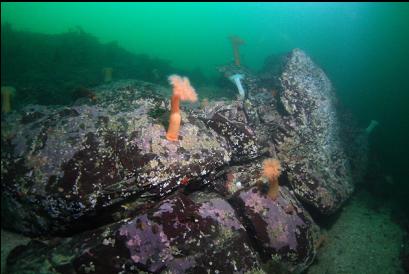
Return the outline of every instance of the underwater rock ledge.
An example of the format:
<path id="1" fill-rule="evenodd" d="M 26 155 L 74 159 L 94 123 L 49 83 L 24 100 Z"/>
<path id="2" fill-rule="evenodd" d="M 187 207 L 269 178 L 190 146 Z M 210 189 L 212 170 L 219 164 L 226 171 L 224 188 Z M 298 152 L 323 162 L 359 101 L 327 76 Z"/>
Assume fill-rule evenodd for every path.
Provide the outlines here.
<path id="1" fill-rule="evenodd" d="M 29 271 L 40 273 L 138 273 L 144 271 L 151 273 L 159 273 L 166 270 L 170 273 L 223 273 L 245 273 L 259 268 L 260 264 L 257 253 L 251 248 L 245 229 L 236 217 L 233 209 L 226 201 L 214 195 L 205 194 L 192 199 L 179 193 L 164 200 L 152 209 L 131 219 L 126 219 L 93 231 L 83 233 L 73 237 L 62 240 L 58 245 L 52 244 L 46 245 L 39 242 L 31 242 L 26 248 L 16 248 L 8 259 L 8 272 L 13 273 L 22 273 Z M 23 262 L 17 258 L 25 258 Z"/>
<path id="2" fill-rule="evenodd" d="M 194 181 L 202 183 L 203 179 L 215 173 L 230 161 L 231 154 L 224 139 L 211 130 L 200 120 L 188 117 L 181 131 L 180 142 L 171 142 L 165 139 L 165 128 L 156 113 L 161 111 L 165 106 L 165 98 L 159 96 L 160 87 L 137 81 L 123 81 L 109 86 L 108 95 L 103 86 L 97 95 L 100 102 L 94 105 L 82 105 L 70 107 L 50 108 L 30 106 L 15 114 L 8 117 L 6 123 L 11 126 L 5 130 L 5 136 L 2 140 L 2 185 L 2 218 L 4 227 L 32 235 L 51 233 L 56 234 L 72 230 L 76 231 L 82 217 L 105 218 L 97 215 L 102 209 L 122 204 L 130 199 L 135 200 L 140 199 L 141 203 L 162 197 L 179 187 Z M 152 86 L 156 93 L 150 97 Z M 110 98 L 113 94 L 116 98 Z"/>
<path id="3" fill-rule="evenodd" d="M 333 214 L 353 192 L 355 181 L 366 165 L 363 148 L 353 155 L 351 148 L 346 149 L 337 112 L 334 89 L 325 74 L 303 51 L 296 49 L 287 56 L 278 75 L 270 75 L 275 82 L 274 89 L 267 89 L 263 79 L 240 67 L 228 65 L 222 69 L 226 76 L 237 72 L 243 75 L 242 84 L 247 93 L 243 100 L 209 102 L 206 106 L 182 107 L 183 122 L 177 143 L 165 139 L 168 115 L 168 88 L 136 80 L 123 80 L 95 88 L 96 102 L 82 102 L 70 107 L 30 106 L 2 117 L 1 152 L 2 226 L 31 236 L 54 235 L 71 237 L 46 243 L 34 241 L 24 248 L 17 248 L 9 258 L 8 269 L 13 273 L 33 268 L 40 269 L 51 267 L 48 273 L 70 271 L 85 273 L 103 267 L 105 271 L 151 272 L 172 271 L 176 273 L 195 273 L 206 269 L 219 270 L 223 265 L 231 272 L 243 273 L 260 268 L 264 264 L 272 264 L 293 273 L 305 270 L 315 257 L 319 230 L 302 203 L 323 214 Z M 266 157 L 278 158 L 284 167 L 280 182 L 280 196 L 272 201 L 260 186 L 261 162 Z M 365 142 L 365 135 L 357 128 L 346 138 Z M 152 239 L 150 243 L 142 242 L 144 236 Z"/>

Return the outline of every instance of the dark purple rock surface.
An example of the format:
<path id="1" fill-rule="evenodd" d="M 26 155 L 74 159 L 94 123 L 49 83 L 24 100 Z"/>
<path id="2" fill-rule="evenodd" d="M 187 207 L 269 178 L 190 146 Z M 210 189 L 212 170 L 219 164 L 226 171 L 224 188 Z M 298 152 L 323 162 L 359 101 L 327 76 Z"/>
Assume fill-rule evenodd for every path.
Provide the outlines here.
<path id="1" fill-rule="evenodd" d="M 274 200 L 267 195 L 268 189 L 268 182 L 262 175 L 262 161 L 255 161 L 245 165 L 233 166 L 226 170 L 226 175 L 213 183 L 212 186 L 215 191 L 226 197 L 228 197 L 236 209 L 253 241 L 255 248 L 259 253 L 262 261 L 268 265 L 268 269 L 272 269 L 278 268 L 283 270 L 287 273 L 299 273 L 306 269 L 313 260 L 316 253 L 317 244 L 320 234 L 319 228 L 312 219 L 309 214 L 295 197 L 294 193 L 280 180 L 279 196 Z"/>
<path id="2" fill-rule="evenodd" d="M 238 220 L 232 207 L 222 198 L 210 194 L 201 194 L 193 200 L 181 193 L 163 200 L 154 208 L 131 219 L 127 219 L 104 227 L 55 242 L 46 244 L 38 242 L 32 242 L 25 248 L 17 248 L 9 259 L 7 270 L 12 273 L 139 273 L 143 271 L 151 273 L 158 273 L 165 271 L 172 273 L 235 273 L 245 273 L 260 267 L 258 255 L 252 248 L 243 225 Z"/>
<path id="3" fill-rule="evenodd" d="M 204 179 L 229 163 L 231 154 L 224 139 L 211 130 L 200 120 L 186 116 L 180 132 L 180 140 L 172 143 L 165 138 L 165 127 L 152 113 L 165 109 L 165 102 L 158 93 L 162 88 L 137 81 L 124 81 L 109 87 L 110 93 L 102 89 L 98 96 L 99 104 L 56 108 L 28 107 L 19 113 L 8 117 L 4 124 L 9 126 L 2 134 L 2 218 L 4 226 L 27 234 L 62 233 L 77 227 L 79 218 L 95 215 L 102 209 L 122 203 L 128 199 L 144 199 L 144 197 L 161 197 L 190 182 L 205 183 Z M 153 87 L 156 92 L 155 96 L 149 96 Z"/>
<path id="4" fill-rule="evenodd" d="M 309 215 L 306 211 L 285 186 L 280 187 L 280 191 L 278 197 L 274 200 L 269 197 L 256 186 L 245 190 L 240 191 L 235 199 L 235 203 L 239 206 L 241 213 L 244 217 L 247 228 L 257 245 L 256 249 L 260 252 L 262 259 L 271 264 L 271 267 L 278 266 L 282 269 L 286 269 L 289 273 L 299 273 L 306 269 L 313 260 L 316 253 L 316 243 L 319 236 L 319 230 Z"/>

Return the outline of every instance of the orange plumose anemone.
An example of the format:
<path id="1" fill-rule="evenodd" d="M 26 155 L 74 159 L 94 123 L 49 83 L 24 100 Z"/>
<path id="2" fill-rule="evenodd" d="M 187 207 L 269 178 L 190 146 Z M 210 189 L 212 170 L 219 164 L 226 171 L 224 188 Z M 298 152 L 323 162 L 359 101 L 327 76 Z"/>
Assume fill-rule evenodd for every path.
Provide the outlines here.
<path id="1" fill-rule="evenodd" d="M 169 80 L 173 88 L 173 93 L 171 99 L 171 111 L 168 130 L 166 136 L 167 140 L 172 141 L 177 141 L 178 139 L 181 121 L 180 106 L 180 101 L 185 101 L 196 102 L 198 98 L 195 89 L 191 85 L 189 80 L 187 77 L 183 77 L 176 75 L 169 76 Z"/>

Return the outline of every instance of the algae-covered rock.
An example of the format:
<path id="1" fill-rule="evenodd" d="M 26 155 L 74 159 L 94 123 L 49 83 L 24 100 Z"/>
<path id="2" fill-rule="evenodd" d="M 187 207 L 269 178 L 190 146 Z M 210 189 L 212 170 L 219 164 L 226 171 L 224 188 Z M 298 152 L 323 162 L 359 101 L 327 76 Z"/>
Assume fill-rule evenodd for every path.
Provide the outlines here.
<path id="1" fill-rule="evenodd" d="M 285 167 L 292 187 L 296 195 L 303 201 L 311 205 L 319 211 L 326 214 L 330 214 L 340 207 L 343 202 L 350 196 L 354 188 L 350 166 L 350 162 L 348 158 L 340 136 L 340 126 L 337 115 L 336 103 L 337 99 L 330 81 L 322 70 L 302 51 L 297 49 L 291 52 L 280 78 L 281 85 L 280 100 L 284 112 L 282 129 L 274 137 L 279 158 Z"/>
<path id="2" fill-rule="evenodd" d="M 166 109 L 166 100 L 160 95 L 163 88 L 137 81 L 124 81 L 101 89 L 97 96 L 98 103 L 94 105 L 79 105 L 71 107 L 27 107 L 21 112 L 9 116 L 1 124 L 7 127 L 7 135 L 2 134 L 2 168 L 1 172 L 2 192 L 2 222 L 5 227 L 28 234 L 63 233 L 77 230 L 78 226 L 83 226 L 82 218 L 89 217 L 101 220 L 106 217 L 100 210 L 122 203 L 128 199 L 143 199 L 151 197 L 161 197 L 182 186 L 193 183 L 206 184 L 205 179 L 229 162 L 231 155 L 225 139 L 219 136 L 201 121 L 186 114 L 180 133 L 180 142 L 171 142 L 165 139 L 165 128 L 160 119 L 151 117 L 152 110 Z M 88 224 L 93 223 L 87 218 Z"/>
<path id="3" fill-rule="evenodd" d="M 207 126 L 211 128 L 226 139 L 232 154 L 232 162 L 241 162 L 255 158 L 261 155 L 261 147 L 257 140 L 256 133 L 248 125 L 246 116 L 242 109 L 238 104 L 233 106 L 229 106 L 224 109 L 218 110 L 209 120 L 204 120 Z"/>
<path id="4" fill-rule="evenodd" d="M 142 271 L 152 273 L 208 273 L 243 273 L 260 267 L 258 256 L 251 246 L 243 226 L 238 220 L 232 207 L 223 199 L 214 195 L 202 194 L 192 199 L 182 194 L 178 194 L 164 200 L 152 209 L 131 219 L 127 219 L 96 230 L 83 233 L 70 238 L 47 244 L 33 241 L 27 246 L 16 249 L 8 261 L 8 272 L 13 273 L 138 273 Z"/>
<path id="5" fill-rule="evenodd" d="M 255 248 L 259 253 L 265 265 L 272 270 L 280 269 L 286 273 L 299 273 L 306 269 L 312 262 L 316 254 L 317 248 L 317 241 L 319 237 L 319 229 L 306 210 L 295 197 L 294 193 L 285 184 L 285 176 L 279 178 L 280 182 L 279 193 L 275 200 L 268 196 L 268 180 L 262 176 L 263 161 L 258 160 L 245 165 L 233 166 L 226 170 L 226 175 L 220 178 L 211 184 L 213 189 L 230 200 L 236 209 L 237 213 L 243 221 L 248 233 L 255 244 Z"/>
<path id="6" fill-rule="evenodd" d="M 316 253 L 316 243 L 319 236 L 319 229 L 307 212 L 294 197 L 287 187 L 281 185 L 278 197 L 274 200 L 270 197 L 258 187 L 256 186 L 241 191 L 233 198 L 238 208 L 240 213 L 244 218 L 247 230 L 256 243 L 256 248 L 260 253 L 263 262 L 269 265 L 274 269 L 282 269 L 289 273 L 299 273 L 306 269 L 314 260 Z"/>

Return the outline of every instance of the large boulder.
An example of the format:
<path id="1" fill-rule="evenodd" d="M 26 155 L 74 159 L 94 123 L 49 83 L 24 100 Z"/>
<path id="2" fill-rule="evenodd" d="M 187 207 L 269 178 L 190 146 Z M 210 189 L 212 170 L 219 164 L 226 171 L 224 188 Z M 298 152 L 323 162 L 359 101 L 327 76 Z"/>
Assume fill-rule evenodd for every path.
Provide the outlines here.
<path id="1" fill-rule="evenodd" d="M 317 251 L 317 247 L 320 235 L 320 230 L 306 210 L 296 198 L 294 194 L 285 184 L 285 180 L 280 179 L 279 193 L 276 199 L 268 197 L 268 183 L 262 175 L 262 161 L 258 160 L 245 165 L 233 166 L 226 170 L 226 174 L 211 184 L 214 190 L 229 199 L 236 209 L 237 213 L 241 218 L 264 264 L 274 273 L 301 273 L 312 263 Z M 276 271 L 280 268 L 282 272 Z"/>
<path id="2" fill-rule="evenodd" d="M 300 273 L 306 269 L 314 260 L 316 253 L 319 236 L 319 229 L 308 213 L 295 198 L 286 186 L 281 186 L 278 197 L 273 201 L 266 193 L 256 186 L 249 189 L 240 191 L 234 199 L 239 209 L 240 213 L 244 218 L 247 230 L 256 243 L 256 247 L 263 261 L 269 265 L 272 269 L 281 269 L 288 273 Z"/>
<path id="3" fill-rule="evenodd" d="M 353 191 L 354 187 L 349 160 L 340 137 L 340 127 L 336 105 L 337 101 L 332 84 L 321 68 L 314 64 L 310 57 L 300 50 L 296 49 L 291 52 L 280 76 L 281 87 L 280 100 L 283 112 L 281 129 L 274 137 L 278 156 L 285 167 L 286 173 L 297 197 L 322 213 L 329 214 L 337 210 Z"/>
<path id="4" fill-rule="evenodd" d="M 171 142 L 165 139 L 165 128 L 161 120 L 161 113 L 166 113 L 167 102 L 161 94 L 165 93 L 161 87 L 138 81 L 123 81 L 107 87 L 103 87 L 96 93 L 98 103 L 91 105 L 85 104 L 69 107 L 29 107 L 2 120 L 1 158 L 2 210 L 2 222 L 4 227 L 28 234 L 34 235 L 50 233 L 56 234 L 76 231 L 85 224 L 102 224 L 97 220 L 103 220 L 107 208 L 121 204 L 128 199 L 146 199 L 168 195 L 171 191 L 188 184 L 204 184 L 207 178 L 229 163 L 231 155 L 228 145 L 225 140 L 206 126 L 204 122 L 185 113 L 178 142 Z"/>
<path id="5" fill-rule="evenodd" d="M 191 198 L 179 193 L 166 199 L 149 211 L 134 218 L 121 221 L 102 228 L 77 235 L 73 237 L 46 244 L 41 242 L 33 241 L 29 245 L 16 249 L 9 258 L 7 270 L 11 273 L 138 273 L 143 271 L 151 273 L 245 273 L 260 268 L 259 256 L 253 249 L 243 226 L 238 220 L 232 207 L 223 199 L 214 195 L 203 193 Z"/>
<path id="6" fill-rule="evenodd" d="M 357 152 L 360 144 L 364 143 L 366 136 L 357 133 L 356 127 L 349 127 L 348 132 L 356 132 L 347 136 L 342 132 L 348 127 L 342 127 L 336 95 L 331 83 L 322 69 L 317 66 L 305 52 L 295 49 L 285 57 L 280 57 L 278 66 L 269 70 L 267 63 L 263 73 L 263 77 L 257 77 L 247 70 L 234 66 L 225 66 L 220 69 L 226 76 L 237 74 L 243 75 L 242 84 L 246 91 L 246 97 L 241 105 L 245 118 L 245 124 L 256 137 L 259 155 L 274 157 L 280 159 L 285 171 L 283 176 L 287 177 L 296 196 L 302 201 L 323 214 L 330 214 L 337 210 L 352 193 L 354 188 L 354 184 L 362 175 L 364 169 L 358 167 L 365 166 L 365 150 Z M 241 115 L 230 115 L 235 118 Z"/>

